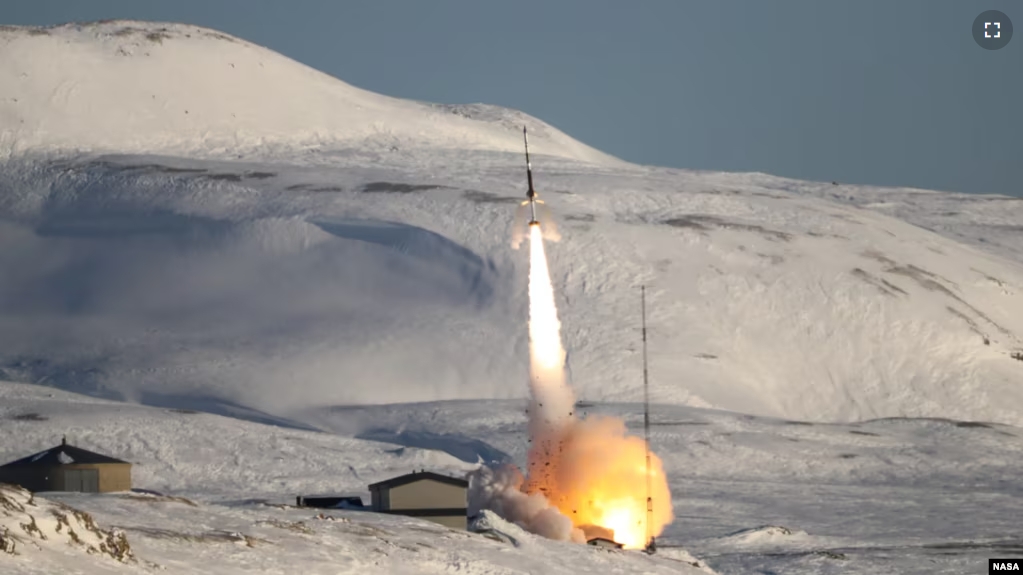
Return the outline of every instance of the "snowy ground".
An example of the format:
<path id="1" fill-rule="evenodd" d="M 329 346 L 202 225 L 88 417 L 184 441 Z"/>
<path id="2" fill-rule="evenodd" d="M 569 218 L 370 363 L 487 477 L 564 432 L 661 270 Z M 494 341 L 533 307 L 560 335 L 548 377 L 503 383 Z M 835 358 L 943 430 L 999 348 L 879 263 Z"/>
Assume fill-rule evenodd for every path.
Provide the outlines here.
<path id="1" fill-rule="evenodd" d="M 678 516 L 662 543 L 683 546 L 721 573 L 962 573 L 980 569 L 986 556 L 1021 555 L 1019 457 L 1023 411 L 1023 362 L 1011 357 L 1023 349 L 1023 200 L 799 181 L 760 174 L 721 174 L 623 164 L 518 111 L 485 106 L 437 106 L 372 95 L 245 42 L 188 26 L 116 22 L 101 25 L 0 31 L 0 379 L 32 384 L 0 384 L 0 462 L 51 446 L 66 432 L 75 443 L 132 460 L 136 485 L 198 503 L 60 495 L 107 525 L 124 526 L 140 557 L 183 573 L 208 564 L 287 571 L 296 557 L 309 557 L 310 573 L 348 561 L 351 572 L 387 572 L 419 557 L 423 572 L 570 572 L 587 560 L 593 572 L 671 570 L 669 546 L 654 560 L 535 541 L 522 550 L 471 535 L 463 553 L 415 520 L 367 516 L 316 527 L 311 535 L 258 521 L 313 521 L 307 512 L 266 507 L 253 500 L 291 501 L 294 495 L 354 490 L 417 467 L 462 474 L 480 460 L 523 460 L 527 360 L 525 252 L 509 249 L 515 210 L 524 190 L 520 125 L 529 125 L 537 188 L 556 216 L 564 240 L 548 247 L 572 381 L 587 409 L 624 414 L 636 425 L 641 382 L 638 285 L 648 285 L 654 445 L 667 464 Z M 231 543 L 234 531 L 259 538 L 253 547 Z M 366 559 L 366 538 L 389 555 Z"/>
<path id="2" fill-rule="evenodd" d="M 653 442 L 671 480 L 677 519 L 663 536 L 657 562 L 639 553 L 614 554 L 525 536 L 520 547 L 456 533 L 416 520 L 353 512 L 329 513 L 348 522 L 317 521 L 312 510 L 278 509 L 299 494 L 350 493 L 368 497 L 367 484 L 421 467 L 456 475 L 474 466 L 465 459 L 524 461 L 525 418 L 520 401 L 464 401 L 316 409 L 302 417 L 327 433 L 258 424 L 224 417 L 108 402 L 32 385 L 0 383 L 0 433 L 21 441 L 0 443 L 0 461 L 54 445 L 54 433 L 67 433 L 75 443 L 132 460 L 135 487 L 187 499 L 195 504 L 149 496 L 55 494 L 47 496 L 92 514 L 102 527 L 123 528 L 144 572 L 151 561 L 174 573 L 214 564 L 222 574 L 260 564 L 267 573 L 282 572 L 299 561 L 309 573 L 344 572 L 441 573 L 460 568 L 472 573 L 651 572 L 677 572 L 685 566 L 668 560 L 688 552 L 719 573 L 967 573 L 982 569 L 987 557 L 1023 553 L 1023 537 L 1017 519 L 1023 511 L 1023 492 L 1017 480 L 1023 470 L 1023 429 L 1003 425 L 920 419 L 889 419 L 850 424 L 818 424 L 754 417 L 697 408 L 657 405 L 653 412 Z M 635 429 L 642 423 L 635 404 L 581 406 L 585 412 L 622 414 Z M 124 572 L 109 559 L 96 558 L 79 572 Z M 33 573 L 31 555 L 12 559 L 18 573 Z"/>

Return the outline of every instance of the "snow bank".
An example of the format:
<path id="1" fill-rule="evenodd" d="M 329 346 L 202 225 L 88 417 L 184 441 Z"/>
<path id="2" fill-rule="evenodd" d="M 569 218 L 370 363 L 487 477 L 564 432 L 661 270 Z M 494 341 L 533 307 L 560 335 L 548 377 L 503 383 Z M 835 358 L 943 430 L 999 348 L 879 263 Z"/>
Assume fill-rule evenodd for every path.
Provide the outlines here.
<path id="1" fill-rule="evenodd" d="M 42 552 L 80 553 L 105 556 L 123 563 L 134 562 L 133 552 L 123 532 L 116 529 L 108 530 L 99 527 L 91 515 L 68 506 L 35 496 L 21 487 L 0 483 L 0 551 L 16 555 L 29 555 Z"/>

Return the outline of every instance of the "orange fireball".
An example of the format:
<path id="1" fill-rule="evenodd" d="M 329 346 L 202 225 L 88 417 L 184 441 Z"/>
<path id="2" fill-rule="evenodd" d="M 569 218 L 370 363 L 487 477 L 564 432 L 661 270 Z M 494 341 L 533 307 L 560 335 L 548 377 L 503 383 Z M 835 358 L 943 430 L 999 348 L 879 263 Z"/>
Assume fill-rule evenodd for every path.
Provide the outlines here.
<path id="1" fill-rule="evenodd" d="M 627 435 L 624 421 L 611 417 L 594 417 L 572 421 L 559 441 L 559 448 L 548 461 L 543 461 L 543 469 L 553 468 L 552 472 L 535 478 L 532 473 L 524 488 L 528 492 L 543 492 L 553 504 L 589 537 L 602 536 L 609 537 L 629 548 L 643 548 L 647 543 L 646 444 L 641 438 Z M 650 536 L 657 536 L 674 519 L 669 489 L 661 461 L 655 454 L 651 454 L 650 468 L 652 513 L 650 520 Z M 531 469 L 537 468 L 536 462 L 531 462 Z"/>

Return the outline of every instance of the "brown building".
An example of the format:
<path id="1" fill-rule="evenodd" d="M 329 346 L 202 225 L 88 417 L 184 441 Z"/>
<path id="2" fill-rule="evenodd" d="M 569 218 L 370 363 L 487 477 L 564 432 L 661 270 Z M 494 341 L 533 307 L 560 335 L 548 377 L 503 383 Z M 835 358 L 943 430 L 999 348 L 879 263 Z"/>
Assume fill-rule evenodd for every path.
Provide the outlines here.
<path id="1" fill-rule="evenodd" d="M 0 467 L 0 483 L 19 485 L 32 492 L 51 491 L 106 492 L 119 491 L 131 490 L 131 464 L 127 462 L 67 444 L 65 438 L 60 445 L 15 461 Z"/>
<path id="2" fill-rule="evenodd" d="M 587 541 L 587 544 L 593 546 L 608 549 L 623 549 L 623 544 L 618 543 L 610 539 L 602 537 L 595 537 Z"/>
<path id="3" fill-rule="evenodd" d="M 370 485 L 372 511 L 417 517 L 423 518 L 456 529 L 467 529 L 467 507 L 466 498 L 468 481 L 435 473 L 423 471 L 415 472 Z"/>

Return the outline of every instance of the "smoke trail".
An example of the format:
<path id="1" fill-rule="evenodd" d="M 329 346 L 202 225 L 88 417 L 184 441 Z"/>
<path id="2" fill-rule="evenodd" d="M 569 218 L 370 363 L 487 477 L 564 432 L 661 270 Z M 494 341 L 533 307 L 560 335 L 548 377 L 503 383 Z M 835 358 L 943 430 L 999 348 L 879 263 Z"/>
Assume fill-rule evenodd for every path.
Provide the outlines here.
<path id="1" fill-rule="evenodd" d="M 529 320 L 530 358 L 530 382 L 531 400 L 529 410 L 529 431 L 532 444 L 529 454 L 527 490 L 549 493 L 551 478 L 556 472 L 562 449 L 562 439 L 573 419 L 574 394 L 566 383 L 564 369 L 565 355 L 560 336 L 560 326 L 540 225 L 530 225 L 530 263 L 529 286 L 530 313 Z"/>
<path id="2" fill-rule="evenodd" d="M 488 509 L 532 532 L 554 539 L 583 542 L 592 537 L 611 538 L 631 549 L 646 546 L 646 445 L 640 437 L 628 436 L 623 420 L 610 417 L 593 417 L 581 420 L 574 416 L 574 394 L 566 382 L 564 368 L 565 354 L 560 335 L 560 326 L 540 226 L 532 223 L 529 227 L 530 251 L 529 296 L 530 384 L 529 431 L 531 444 L 527 458 L 528 476 L 524 478 L 514 465 L 494 469 L 482 468 L 470 475 L 469 515 Z M 653 508 L 652 534 L 658 535 L 673 518 L 669 490 L 660 459 L 652 455 L 650 468 Z"/>

